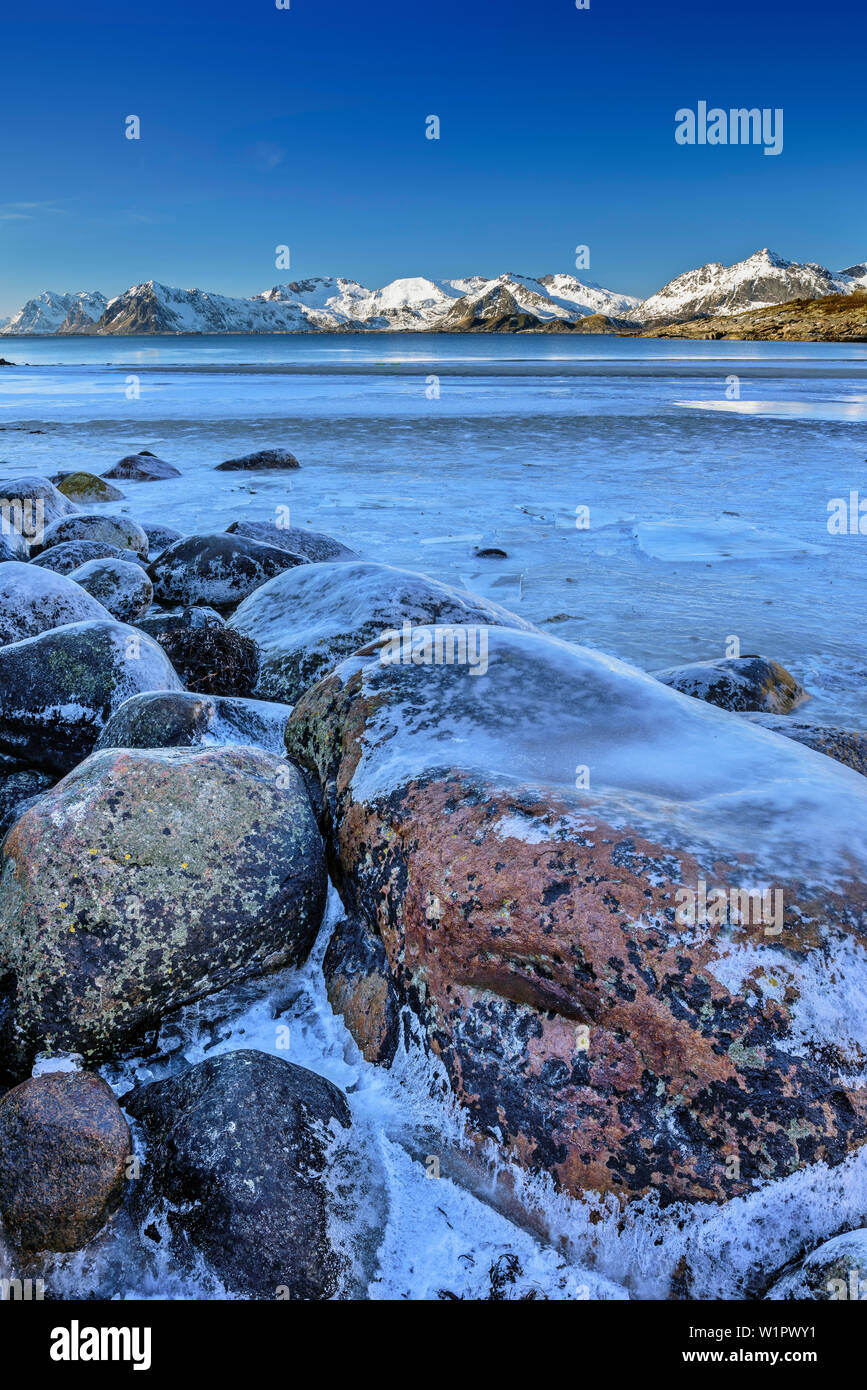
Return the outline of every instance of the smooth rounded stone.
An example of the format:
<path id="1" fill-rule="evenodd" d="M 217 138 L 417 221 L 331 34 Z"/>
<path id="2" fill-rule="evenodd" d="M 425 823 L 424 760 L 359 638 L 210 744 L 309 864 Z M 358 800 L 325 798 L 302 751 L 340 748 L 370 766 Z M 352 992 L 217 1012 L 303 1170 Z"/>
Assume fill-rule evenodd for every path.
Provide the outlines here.
<path id="1" fill-rule="evenodd" d="M 180 690 L 184 688 L 163 649 L 144 633 L 107 618 L 66 625 L 0 648 L 0 751 L 42 769 L 64 773 L 87 756 L 111 714 L 129 697 L 143 690 Z"/>
<path id="2" fill-rule="evenodd" d="M 329 1001 L 335 1013 L 343 1017 L 347 1027 L 367 1061 L 388 1066 L 393 1061 L 399 1041 L 400 1000 L 392 978 L 387 955 L 381 939 L 367 930 L 359 919 L 348 917 L 338 922 L 327 948 L 322 967 Z"/>
<path id="3" fill-rule="evenodd" d="M 109 1085 L 100 1077 L 84 1071 L 53 1071 L 25 1080 L 0 1098 L 0 1205 L 7 1233 L 17 1245 L 28 1250 L 72 1251 L 81 1248 L 101 1229 L 122 1198 L 131 1150 L 130 1128 Z"/>
<path id="4" fill-rule="evenodd" d="M 11 562 L 0 567 L 0 645 L 17 642 L 61 625 L 94 619 L 108 619 L 111 615 L 97 598 L 67 576 L 20 562 Z"/>
<path id="5" fill-rule="evenodd" d="M 144 748 L 236 744 L 258 747 L 279 755 L 283 755 L 285 729 L 292 707 L 269 702 L 188 692 L 144 693 L 131 697 L 112 716 L 100 735 L 96 748 Z"/>
<path id="6" fill-rule="evenodd" d="M 167 1203 L 173 1254 L 188 1269 L 202 1255 L 227 1289 L 251 1298 L 321 1300 L 338 1291 L 343 1262 L 333 1248 L 329 1234 L 329 1172 L 332 1147 L 348 1142 L 352 1116 L 342 1091 L 323 1077 L 283 1059 L 254 1050 L 238 1050 L 210 1058 L 184 1072 L 134 1090 L 124 1098 L 125 1107 L 141 1124 L 147 1145 L 148 1160 L 133 1200 L 144 1230 Z"/>
<path id="7" fill-rule="evenodd" d="M 259 661 L 258 648 L 253 640 L 230 629 L 210 624 L 201 629 L 174 628 L 156 637 L 187 689 L 203 694 L 248 697 L 252 694 L 257 680 Z"/>
<path id="8" fill-rule="evenodd" d="M 146 561 L 132 550 L 124 549 L 97 540 L 78 540 L 62 542 L 42 551 L 30 561 L 31 565 L 67 574 L 93 559 L 111 558 L 137 564 L 144 569 Z"/>
<path id="9" fill-rule="evenodd" d="M 261 471 L 294 470 L 300 468 L 297 458 L 289 451 L 282 449 L 263 449 L 247 455 L 225 461 L 216 466 L 217 471 Z"/>
<path id="10" fill-rule="evenodd" d="M 341 561 L 359 559 L 358 553 L 327 534 L 298 527 L 279 527 L 274 521 L 257 522 L 235 521 L 226 528 L 227 533 L 242 535 L 270 544 L 316 563 Z"/>
<path id="11" fill-rule="evenodd" d="M 157 481 L 181 476 L 181 470 L 145 449 L 136 454 L 126 456 L 101 476 L 107 479 L 125 479 L 133 481 Z"/>
<path id="12" fill-rule="evenodd" d="M 231 608 L 270 579 L 286 570 L 306 563 L 302 559 L 247 537 L 213 533 L 187 537 L 167 547 L 149 567 L 156 599 L 161 603 L 190 605 L 203 604 L 219 609 Z"/>
<path id="13" fill-rule="evenodd" d="M 840 1162 L 867 1139 L 867 1092 L 852 1081 L 867 1065 L 863 1035 L 852 1015 L 853 992 L 867 988 L 863 943 L 867 911 L 867 784 L 828 758 L 707 703 L 686 697 L 623 662 L 540 633 L 488 627 L 484 675 L 467 664 L 435 664 L 424 636 L 416 636 L 408 664 L 382 661 L 383 648 L 352 656 L 298 700 L 286 729 L 287 752 L 318 784 L 331 864 L 345 904 L 383 943 L 398 996 L 413 1009 L 476 1133 L 503 1146 L 508 1157 L 575 1194 L 591 1188 L 625 1200 L 655 1194 L 659 1201 L 723 1201 L 812 1164 Z"/>
<path id="14" fill-rule="evenodd" d="M 24 541 L 22 537 L 13 532 L 5 534 L 0 533 L 0 563 L 6 563 L 26 559 L 29 553 L 29 544 Z"/>
<path id="15" fill-rule="evenodd" d="M 849 767 L 867 777 L 867 734 L 860 731 L 842 729 L 835 727 L 794 722 L 790 717 L 757 713 L 748 716 L 751 721 L 782 735 L 793 739 Z"/>
<path id="16" fill-rule="evenodd" d="M 202 748 L 106 749 L 93 753 L 15 822 L 2 847 L 0 882 L 0 971 L 14 980 L 7 1005 L 12 1023 L 6 1051 L 9 1070 L 26 1066 L 32 1054 L 47 1048 L 101 1058 L 138 1039 L 168 1012 L 235 982 L 305 960 L 322 919 L 327 883 L 324 849 L 301 773 L 286 760 L 257 748 L 234 746 Z"/>
<path id="17" fill-rule="evenodd" d="M 136 625 L 149 634 L 155 637 L 181 629 L 199 630 L 212 626 L 220 628 L 226 625 L 224 618 L 213 609 L 205 606 L 177 607 L 163 610 L 154 605 L 147 614 L 139 619 Z"/>
<path id="18" fill-rule="evenodd" d="M 129 518 L 101 513 L 86 513 L 82 512 L 73 517 L 62 518 L 46 527 L 43 535 L 42 548 L 47 549 L 66 541 L 101 541 L 122 550 L 131 550 L 144 558 L 148 554 L 148 538 L 143 529 Z"/>
<path id="19" fill-rule="evenodd" d="M 117 621 L 133 623 L 151 607 L 153 596 L 153 586 L 146 572 L 139 565 L 113 558 L 105 557 L 88 561 L 71 572 L 69 577 L 100 602 Z"/>
<path id="20" fill-rule="evenodd" d="M 125 494 L 103 478 L 85 471 L 56 474 L 53 480 L 61 493 L 81 506 L 93 503 L 110 502 L 124 499 Z"/>
<path id="21" fill-rule="evenodd" d="M 0 774 L 0 840 L 4 837 L 15 820 L 20 816 L 33 800 L 54 785 L 54 778 L 32 769 L 19 769 L 8 775 Z"/>
<path id="22" fill-rule="evenodd" d="M 795 678 L 777 662 L 758 655 L 747 655 L 693 663 L 652 673 L 657 680 L 685 694 L 731 711 L 764 711 L 774 713 L 786 713 L 810 697 Z"/>
<path id="23" fill-rule="evenodd" d="M 390 632 L 402 633 L 403 625 L 428 626 L 439 624 L 502 625 L 528 630 L 530 625 L 492 602 L 410 571 L 372 562 L 357 561 L 311 565 L 290 571 L 269 582 L 242 603 L 230 619 L 229 627 L 255 639 L 260 649 L 259 677 L 253 693 L 259 697 L 294 703 L 301 693 L 345 657 Z"/>
<path id="24" fill-rule="evenodd" d="M 764 1297 L 769 1300 L 867 1301 L 867 1226 L 834 1237 L 818 1247 L 776 1281 Z"/>
<path id="25" fill-rule="evenodd" d="M 157 522 L 145 521 L 141 523 L 148 537 L 149 545 L 149 556 L 152 560 L 171 544 L 183 538 L 183 534 L 175 529 Z"/>
<path id="26" fill-rule="evenodd" d="M 0 500 L 12 504 L 10 515 L 15 515 L 19 505 L 23 520 L 22 533 L 31 537 L 38 535 L 42 525 L 47 526 L 60 518 L 78 513 L 76 504 L 62 494 L 49 478 L 36 475 L 0 476 Z"/>

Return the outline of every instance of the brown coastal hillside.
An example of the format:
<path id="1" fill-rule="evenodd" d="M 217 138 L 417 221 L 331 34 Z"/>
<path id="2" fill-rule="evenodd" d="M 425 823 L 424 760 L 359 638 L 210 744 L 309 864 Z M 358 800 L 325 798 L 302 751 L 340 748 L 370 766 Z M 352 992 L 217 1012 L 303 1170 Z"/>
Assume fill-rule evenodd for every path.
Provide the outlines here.
<path id="1" fill-rule="evenodd" d="M 649 327 L 638 335 L 646 337 L 750 340 L 816 341 L 867 341 L 867 292 L 861 290 L 848 294 L 836 294 L 810 299 L 803 298 L 731 316 L 714 316 L 685 322 Z"/>

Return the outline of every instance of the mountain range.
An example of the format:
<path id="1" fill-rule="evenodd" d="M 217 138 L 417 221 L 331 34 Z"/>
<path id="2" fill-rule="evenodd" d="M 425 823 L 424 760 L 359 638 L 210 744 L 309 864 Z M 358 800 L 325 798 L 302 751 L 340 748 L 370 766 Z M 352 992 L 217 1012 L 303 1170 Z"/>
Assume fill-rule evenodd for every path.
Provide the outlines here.
<path id="1" fill-rule="evenodd" d="M 767 248 L 732 266 L 711 263 L 679 275 L 644 301 L 580 280 L 568 273 L 546 274 L 537 279 L 508 272 L 490 280 L 480 275 L 457 280 L 398 279 L 375 291 L 345 278 L 319 277 L 277 285 L 250 298 L 229 297 L 197 289 L 176 289 L 152 280 L 133 286 L 112 299 L 97 291 L 63 292 L 43 291 L 7 320 L 0 320 L 0 336 L 65 334 L 197 334 L 368 331 L 605 331 L 606 327 L 639 331 L 702 319 L 732 316 L 802 299 L 852 293 L 867 288 L 867 263 L 835 273 L 817 264 L 787 261 Z"/>

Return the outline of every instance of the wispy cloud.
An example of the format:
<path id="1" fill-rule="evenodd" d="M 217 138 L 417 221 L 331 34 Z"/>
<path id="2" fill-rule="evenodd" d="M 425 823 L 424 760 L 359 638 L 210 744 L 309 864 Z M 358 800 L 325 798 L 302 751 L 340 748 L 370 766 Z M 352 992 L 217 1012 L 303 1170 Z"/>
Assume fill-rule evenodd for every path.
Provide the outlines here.
<path id="1" fill-rule="evenodd" d="M 62 209 L 49 202 L 21 202 L 0 203 L 0 221 L 10 221 L 33 220 L 41 216 L 61 213 Z"/>

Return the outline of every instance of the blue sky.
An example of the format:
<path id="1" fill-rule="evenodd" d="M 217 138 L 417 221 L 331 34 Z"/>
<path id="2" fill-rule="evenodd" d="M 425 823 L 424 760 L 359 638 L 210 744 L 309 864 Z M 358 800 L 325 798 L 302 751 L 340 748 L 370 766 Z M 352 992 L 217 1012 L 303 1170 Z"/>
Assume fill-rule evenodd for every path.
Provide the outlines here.
<path id="1" fill-rule="evenodd" d="M 789 258 L 817 260 L 837 269 L 867 257 L 863 83 L 867 20 L 861 3 L 789 3 L 597 0 L 579 12 L 572 0 L 365 0 L 291 0 L 291 10 L 277 10 L 274 0 L 147 0 L 144 5 L 46 0 L 24 20 L 3 18 L 3 130 L 0 145 L 0 312 L 9 313 L 42 288 L 117 291 L 146 278 L 242 295 L 309 274 L 341 274 L 375 286 L 399 276 L 573 270 L 576 244 L 590 246 L 588 278 L 622 291 L 647 295 L 676 273 L 709 260 L 733 261 L 766 244 Z M 681 147 L 674 140 L 674 111 L 705 98 L 711 105 L 784 108 L 784 150 L 777 158 L 754 147 Z M 141 140 L 124 139 L 124 120 L 131 113 L 141 117 Z M 291 247 L 291 271 L 275 269 L 275 246 Z M 440 116 L 441 140 L 425 140 L 425 117 Z"/>

